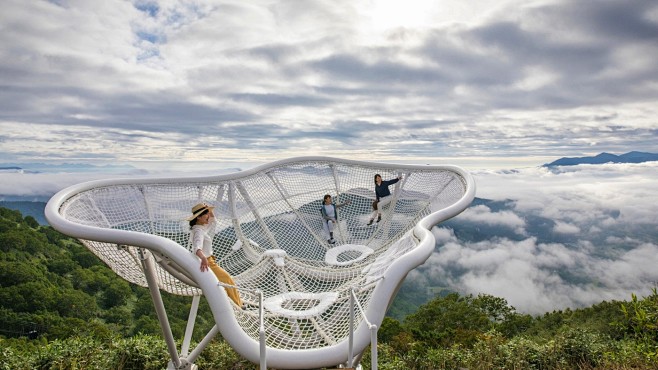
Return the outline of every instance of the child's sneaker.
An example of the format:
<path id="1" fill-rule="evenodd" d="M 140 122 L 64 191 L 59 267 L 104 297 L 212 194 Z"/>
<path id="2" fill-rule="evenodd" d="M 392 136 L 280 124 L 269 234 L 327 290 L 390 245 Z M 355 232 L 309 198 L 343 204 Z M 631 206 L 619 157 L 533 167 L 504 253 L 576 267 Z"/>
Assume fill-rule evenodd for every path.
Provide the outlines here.
<path id="1" fill-rule="evenodd" d="M 335 244 L 335 240 L 332 238 L 330 239 L 328 239 L 328 243 L 331 244 Z"/>

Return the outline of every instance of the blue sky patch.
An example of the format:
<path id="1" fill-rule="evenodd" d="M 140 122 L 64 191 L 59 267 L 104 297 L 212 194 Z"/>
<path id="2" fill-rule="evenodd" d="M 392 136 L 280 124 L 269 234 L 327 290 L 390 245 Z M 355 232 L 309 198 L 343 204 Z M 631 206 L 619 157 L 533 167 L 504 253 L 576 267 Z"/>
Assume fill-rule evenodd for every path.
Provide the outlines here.
<path id="1" fill-rule="evenodd" d="M 139 2 L 135 4 L 134 3 L 135 8 L 146 13 L 150 16 L 153 17 L 157 16 L 158 13 L 160 9 L 157 3 L 151 2 L 145 2 L 139 3 Z"/>

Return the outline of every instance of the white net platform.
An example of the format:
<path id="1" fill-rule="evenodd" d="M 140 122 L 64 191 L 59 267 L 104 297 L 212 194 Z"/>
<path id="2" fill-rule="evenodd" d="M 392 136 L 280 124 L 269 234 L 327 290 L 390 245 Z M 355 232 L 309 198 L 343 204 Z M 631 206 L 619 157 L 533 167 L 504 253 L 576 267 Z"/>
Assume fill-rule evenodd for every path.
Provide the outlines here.
<path id="1" fill-rule="evenodd" d="M 180 263 L 182 252 L 192 255 L 188 250 L 189 226 L 186 220 L 193 205 L 203 201 L 214 205 L 218 228 L 212 244 L 218 264 L 232 275 L 247 306 L 244 310 L 222 296 L 232 309 L 232 316 L 246 336 L 257 342 L 259 338 L 258 297 L 252 292 L 259 290 L 264 294 L 266 343 L 268 348 L 292 356 L 299 351 L 334 347 L 349 337 L 349 290 L 354 287 L 364 313 L 378 312 L 371 321 L 379 325 L 399 285 L 408 271 L 426 260 L 434 249 L 434 239 L 428 242 L 412 231 L 424 219 L 426 229 L 464 210 L 474 197 L 474 190 L 471 176 L 454 166 L 415 166 L 371 163 L 320 157 L 303 157 L 276 162 L 247 171 L 211 178 L 110 180 L 84 184 L 62 191 L 48 203 L 47 216 L 54 228 L 76 237 L 120 276 L 130 282 L 143 286 L 148 286 L 140 256 L 140 248 L 149 250 L 155 261 L 158 288 L 176 295 L 202 295 L 197 262 Z M 402 175 L 402 180 L 390 186 L 392 201 L 382 209 L 382 221 L 368 226 L 374 194 L 374 176 L 377 172 L 385 181 Z M 336 203 L 351 202 L 338 209 L 338 221 L 334 230 L 335 244 L 328 244 L 320 210 L 324 194 L 330 194 Z M 172 242 L 162 247 L 154 247 L 152 240 L 139 244 L 122 240 L 126 236 L 131 240 L 136 233 L 154 235 Z M 395 283 L 373 298 L 375 290 L 388 276 L 393 268 Z M 395 264 L 405 256 L 415 255 L 412 263 Z M 217 322 L 226 315 L 217 308 L 214 312 Z M 223 336 L 231 343 L 232 333 L 222 331 Z M 432 243 L 418 251 L 421 242 Z M 274 366 L 285 367 L 285 360 L 278 364 Z M 322 366 L 322 361 L 307 366 Z M 362 316 L 356 315 L 358 325 Z"/>

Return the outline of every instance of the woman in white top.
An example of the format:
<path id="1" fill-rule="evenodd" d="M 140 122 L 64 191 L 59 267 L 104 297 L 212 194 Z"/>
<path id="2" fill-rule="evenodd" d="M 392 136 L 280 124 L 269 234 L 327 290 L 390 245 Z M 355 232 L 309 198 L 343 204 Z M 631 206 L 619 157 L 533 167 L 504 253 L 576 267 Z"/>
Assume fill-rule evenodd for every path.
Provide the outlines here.
<path id="1" fill-rule="evenodd" d="M 216 264 L 212 248 L 212 241 L 215 233 L 216 223 L 213 211 L 214 207 L 204 203 L 199 203 L 192 208 L 192 216 L 188 219 L 191 230 L 190 238 L 192 249 L 200 260 L 200 271 L 206 271 L 210 268 L 216 276 L 220 282 L 230 285 L 236 285 L 233 279 L 226 271 Z M 238 290 L 235 288 L 224 287 L 228 295 L 239 307 L 243 306 Z"/>

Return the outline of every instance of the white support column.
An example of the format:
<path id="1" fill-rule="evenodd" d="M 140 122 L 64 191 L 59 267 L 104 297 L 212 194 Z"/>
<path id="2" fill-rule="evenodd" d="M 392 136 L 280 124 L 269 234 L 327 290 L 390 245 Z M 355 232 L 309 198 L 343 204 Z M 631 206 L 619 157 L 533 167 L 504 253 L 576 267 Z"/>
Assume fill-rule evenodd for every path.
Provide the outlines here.
<path id="1" fill-rule="evenodd" d="M 194 328 L 197 315 L 200 298 L 200 295 L 194 295 L 192 301 L 192 303 L 189 315 L 184 338 L 182 345 L 181 352 L 181 357 L 185 357 L 188 355 L 190 343 Z"/>
<path id="2" fill-rule="evenodd" d="M 264 316 L 263 295 L 262 291 L 258 291 L 259 301 L 259 330 L 260 352 L 260 370 L 267 370 L 267 366 L 266 339 L 264 321 Z"/>
<path id="3" fill-rule="evenodd" d="M 354 303 L 354 294 L 353 287 L 350 287 L 350 310 L 349 333 L 348 357 L 348 367 L 351 368 L 353 367 L 353 357 L 354 357 L 353 353 L 354 331 L 354 322 L 355 316 Z"/>
<path id="4" fill-rule="evenodd" d="M 141 248 L 139 248 L 140 256 L 144 270 L 144 272 L 154 305 L 156 312 L 170 356 L 175 367 L 178 368 L 181 363 L 177 350 L 162 298 L 160 293 L 155 274 L 154 262 L 152 256 L 148 252 Z"/>
<path id="5" fill-rule="evenodd" d="M 212 340 L 219 332 L 219 328 L 215 324 L 212 329 L 211 329 L 197 346 L 185 359 L 191 363 L 195 362 L 198 357 L 203 350 L 209 345 Z"/>
<path id="6" fill-rule="evenodd" d="M 235 186 L 242 196 L 245 202 L 248 206 L 256 221 L 260 227 L 262 232 L 267 238 L 271 244 L 271 249 L 279 249 L 278 243 L 276 239 L 263 219 L 260 214 L 251 197 L 244 186 L 241 181 L 236 181 Z"/>
<path id="7" fill-rule="evenodd" d="M 371 369 L 373 370 L 377 370 L 378 366 L 377 338 L 378 327 L 374 324 L 370 326 L 371 334 Z"/>

